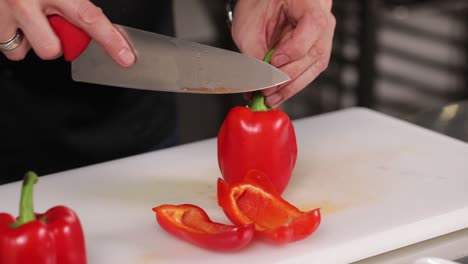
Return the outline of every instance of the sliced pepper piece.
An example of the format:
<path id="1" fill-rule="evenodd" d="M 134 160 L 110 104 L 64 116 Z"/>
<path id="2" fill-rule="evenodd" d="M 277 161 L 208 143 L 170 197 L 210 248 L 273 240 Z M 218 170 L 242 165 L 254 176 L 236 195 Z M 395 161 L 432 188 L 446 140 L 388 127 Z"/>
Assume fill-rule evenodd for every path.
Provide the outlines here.
<path id="1" fill-rule="evenodd" d="M 255 233 L 255 229 L 253 223 L 245 224 L 241 224 L 236 226 L 213 222 L 202 208 L 192 204 L 170 205 L 166 204 L 152 208 L 156 215 L 156 219 L 160 226 L 169 233 L 192 244 L 206 249 L 218 251 L 232 251 L 239 250 L 247 246 L 252 239 Z"/>
<path id="2" fill-rule="evenodd" d="M 234 223 L 238 225 L 254 223 L 256 232 L 258 237 L 276 244 L 283 244 L 301 240 L 312 234 L 319 227 L 321 220 L 321 216 L 319 208 L 306 212 L 301 211 L 281 197 L 266 175 L 259 171 L 251 169 L 241 182 L 229 183 L 218 177 L 218 202 L 228 218 Z"/>

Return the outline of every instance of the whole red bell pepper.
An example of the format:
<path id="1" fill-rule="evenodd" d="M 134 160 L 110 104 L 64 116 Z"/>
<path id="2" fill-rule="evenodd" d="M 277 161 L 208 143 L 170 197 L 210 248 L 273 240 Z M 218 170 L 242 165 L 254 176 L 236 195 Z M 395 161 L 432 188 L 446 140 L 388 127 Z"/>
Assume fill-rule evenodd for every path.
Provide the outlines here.
<path id="1" fill-rule="evenodd" d="M 266 175 L 261 172 L 252 170 L 246 176 L 242 181 L 229 184 L 219 177 L 218 182 L 218 202 L 229 219 L 234 223 L 238 225 L 254 223 L 256 232 L 259 237 L 276 244 L 283 244 L 301 240 L 312 234 L 319 227 L 321 220 L 321 214 L 318 208 L 307 212 L 303 212 L 282 198 L 271 183 Z"/>
<path id="2" fill-rule="evenodd" d="M 167 204 L 154 207 L 153 210 L 156 214 L 156 219 L 160 226 L 169 233 L 180 239 L 202 248 L 218 251 L 232 251 L 239 250 L 247 246 L 254 236 L 255 230 L 253 224 L 243 224 L 236 226 L 213 222 L 202 208 L 192 204 L 172 205 Z"/>
<path id="3" fill-rule="evenodd" d="M 264 102 L 264 96 L 259 92 L 254 92 L 251 106 L 237 106 L 232 108 L 228 113 L 219 130 L 217 140 L 217 146 L 218 164 L 224 180 L 230 183 L 241 181 L 248 171 L 253 169 L 262 171 L 268 176 L 278 192 L 282 194 L 289 183 L 297 158 L 297 148 L 296 137 L 294 127 L 288 115 L 283 111 L 279 109 L 271 109 L 266 106 Z M 269 62 L 273 51 L 272 49 L 263 60 Z"/>
<path id="4" fill-rule="evenodd" d="M 19 216 L 16 220 L 12 215 L 5 213 L 0 213 L 0 264 L 87 264 L 84 237 L 78 216 L 71 209 L 64 206 L 56 206 L 41 214 L 34 213 L 33 208 L 33 186 L 38 180 L 38 176 L 32 172 L 28 172 L 25 176 L 22 189 Z"/>

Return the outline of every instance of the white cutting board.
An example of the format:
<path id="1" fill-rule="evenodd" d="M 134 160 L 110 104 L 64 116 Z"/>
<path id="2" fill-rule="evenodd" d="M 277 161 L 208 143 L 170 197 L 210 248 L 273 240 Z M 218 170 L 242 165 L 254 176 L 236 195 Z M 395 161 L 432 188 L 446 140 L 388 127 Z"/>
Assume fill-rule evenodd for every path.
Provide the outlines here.
<path id="1" fill-rule="evenodd" d="M 256 241 L 243 251 L 233 254 L 215 253 L 192 246 L 169 235 L 158 226 L 151 208 L 162 203 L 193 203 L 203 207 L 215 221 L 230 223 L 216 203 L 216 181 L 220 174 L 217 166 L 216 141 L 212 139 L 42 177 L 37 185 L 35 195 L 36 209 L 42 211 L 57 204 L 63 204 L 74 208 L 81 218 L 85 233 L 90 264 L 119 263 L 141 264 L 146 263 L 233 263 L 349 263 L 420 241 L 468 227 L 468 144 L 432 132 L 378 113 L 360 108 L 348 109 L 295 121 L 299 153 L 292 180 L 283 197 L 304 210 L 322 206 L 323 221 L 316 233 L 302 241 L 279 247 Z M 20 188 L 19 182 L 0 186 L 0 210 L 16 214 Z"/>

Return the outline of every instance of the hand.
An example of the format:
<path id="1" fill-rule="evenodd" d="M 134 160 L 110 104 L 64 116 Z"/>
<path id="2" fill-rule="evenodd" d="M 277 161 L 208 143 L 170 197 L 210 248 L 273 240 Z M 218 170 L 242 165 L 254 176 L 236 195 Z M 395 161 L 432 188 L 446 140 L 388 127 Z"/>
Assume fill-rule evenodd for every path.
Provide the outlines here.
<path id="1" fill-rule="evenodd" d="M 303 89 L 328 67 L 331 52 L 336 20 L 331 12 L 332 0 L 239 0 L 234 11 L 232 34 L 234 40 L 241 52 L 261 60 L 272 47 L 276 49 L 272 59 L 271 64 L 288 74 L 292 78 L 289 82 L 280 86 L 263 90 L 267 106 L 276 107 L 283 102 Z"/>
<path id="2" fill-rule="evenodd" d="M 55 59 L 62 54 L 60 41 L 51 27 L 47 19 L 47 15 L 57 14 L 61 16 L 83 30 L 92 38 L 103 47 L 110 56 L 120 65 L 126 67 L 133 65 L 135 61 L 135 55 L 124 37 L 112 23 L 107 18 L 103 13 L 101 9 L 97 7 L 88 0 L 0 0 L 0 42 L 4 42 L 14 36 L 18 28 L 22 30 L 24 34 L 24 38 L 19 47 L 9 51 L 2 51 L 5 56 L 11 60 L 22 60 L 31 48 L 32 48 L 39 57 L 45 60 Z"/>

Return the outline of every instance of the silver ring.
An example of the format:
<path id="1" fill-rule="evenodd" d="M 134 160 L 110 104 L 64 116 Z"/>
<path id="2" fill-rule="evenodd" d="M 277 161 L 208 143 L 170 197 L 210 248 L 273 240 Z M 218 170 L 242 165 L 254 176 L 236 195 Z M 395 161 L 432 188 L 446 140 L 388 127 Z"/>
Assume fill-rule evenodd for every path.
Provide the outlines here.
<path id="1" fill-rule="evenodd" d="M 14 36 L 8 40 L 3 42 L 0 42 L 0 49 L 3 51 L 10 51 L 20 46 L 23 39 L 23 32 L 20 30 L 22 29 L 18 29 L 15 35 L 16 36 Z"/>

